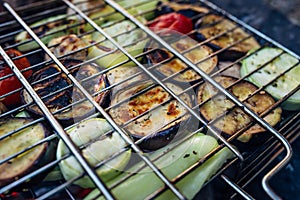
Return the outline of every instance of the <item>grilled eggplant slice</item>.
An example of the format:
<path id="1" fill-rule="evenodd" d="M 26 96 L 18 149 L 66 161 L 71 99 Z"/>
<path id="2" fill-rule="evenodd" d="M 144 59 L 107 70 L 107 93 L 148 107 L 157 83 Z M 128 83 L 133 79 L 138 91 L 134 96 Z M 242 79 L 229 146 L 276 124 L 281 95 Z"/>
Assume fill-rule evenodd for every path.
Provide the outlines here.
<path id="1" fill-rule="evenodd" d="M 134 120 L 125 126 L 125 128 L 135 140 L 137 140 L 147 136 L 140 144 L 141 148 L 148 150 L 155 150 L 168 144 L 174 138 L 177 133 L 181 131 L 190 116 L 185 108 L 176 100 L 170 100 L 171 96 L 164 89 L 159 86 L 155 86 L 154 88 L 147 90 L 147 88 L 153 84 L 151 81 L 141 82 L 135 85 L 132 85 L 119 91 L 116 95 L 113 96 L 111 103 L 112 108 L 108 112 L 118 125 L 123 125 L 130 120 Z M 179 93 L 183 90 L 175 85 L 167 82 L 167 86 L 175 93 Z M 182 100 L 191 106 L 192 102 L 191 97 L 185 93 L 181 95 Z M 143 93 L 133 97 L 132 96 L 140 92 Z M 121 103 L 119 106 L 115 104 Z M 122 103 L 126 99 L 127 101 Z"/>
<path id="2" fill-rule="evenodd" d="M 186 37 L 170 45 L 178 51 L 181 52 L 188 51 L 184 55 L 192 62 L 198 66 L 202 70 L 208 74 L 213 71 L 216 66 L 217 66 L 218 60 L 217 56 L 212 56 L 213 52 L 211 48 L 207 46 L 203 45 L 199 46 L 198 42 L 188 37 Z M 157 71 L 165 77 L 167 77 L 179 72 L 182 72 L 174 77 L 174 80 L 181 82 L 193 82 L 198 80 L 201 78 L 199 74 L 192 69 L 189 69 L 183 72 L 181 71 L 187 68 L 186 64 L 185 64 L 180 60 L 176 58 L 169 61 L 155 68 Z M 156 48 L 158 49 L 146 55 L 148 59 L 151 64 L 155 64 L 163 62 L 163 61 L 171 58 L 174 56 L 170 52 L 165 49 L 159 49 L 156 44 L 150 45 L 149 45 L 148 49 Z"/>
<path id="3" fill-rule="evenodd" d="M 69 34 L 71 35 L 68 35 L 52 39 L 48 44 L 49 49 L 53 52 L 56 57 L 57 57 L 66 56 L 64 58 L 67 59 L 86 60 L 88 52 L 86 46 L 88 45 L 85 41 L 73 34 Z M 46 60 L 50 59 L 47 53 L 45 57 Z M 67 56 L 66 57 L 67 54 L 71 54 Z"/>
<path id="4" fill-rule="evenodd" d="M 31 82 L 35 82 L 44 79 L 32 86 L 39 96 L 44 98 L 43 100 L 52 113 L 69 105 L 74 102 L 84 99 L 84 95 L 75 87 L 71 87 L 71 81 L 65 74 L 61 73 L 60 69 L 57 65 L 53 64 L 35 72 L 32 76 Z M 100 68 L 94 64 L 85 64 L 79 67 L 75 67 L 82 63 L 82 61 L 72 60 L 66 60 L 62 63 L 68 68 L 69 68 L 73 76 L 79 81 L 81 81 L 82 86 L 91 94 L 98 92 L 108 86 L 108 83 L 105 75 L 96 75 L 100 72 Z M 55 117 L 66 125 L 82 118 L 94 112 L 94 106 L 87 100 L 84 101 L 56 114 Z M 108 104 L 106 99 L 109 95 L 109 91 L 105 91 L 100 93 L 94 97 L 95 101 L 104 107 Z M 29 93 L 23 89 L 22 96 L 24 103 L 30 103 L 33 101 Z M 37 105 L 30 105 L 27 110 L 39 115 L 43 115 Z M 93 75 L 96 76 L 90 79 L 84 80 Z M 50 96 L 43 97 L 49 94 Z"/>
<path id="5" fill-rule="evenodd" d="M 131 85 L 135 83 L 140 82 L 145 80 L 149 80 L 149 77 L 144 73 L 142 71 L 139 67 L 133 66 L 120 66 L 118 67 L 113 69 L 107 72 L 107 78 L 108 80 L 110 85 L 115 85 L 111 92 L 111 95 L 114 96 L 115 94 L 116 93 L 124 88 L 126 88 Z M 135 76 L 134 77 L 127 80 L 125 79 L 130 77 L 133 76 Z"/>
<path id="6" fill-rule="evenodd" d="M 68 133 L 75 144 L 79 147 L 85 144 L 85 148 L 81 151 L 84 157 L 92 166 L 96 165 L 100 162 L 112 156 L 116 153 L 122 150 L 126 145 L 126 143 L 116 131 L 111 134 L 106 136 L 103 135 L 112 130 L 112 128 L 109 123 L 105 120 L 100 118 L 93 118 L 79 123 L 77 126 L 68 130 Z M 111 179 L 120 173 L 126 166 L 130 158 L 131 154 L 131 150 L 130 149 L 116 157 L 112 160 L 108 162 L 96 170 L 97 173 L 103 181 L 107 181 Z M 70 180 L 80 175 L 84 171 L 80 165 L 75 158 L 72 156 L 61 161 L 59 164 L 60 169 L 63 175 L 66 180 Z M 84 176 L 84 177 L 76 181 L 75 184 L 79 185 L 84 188 L 90 188 L 95 187 L 93 183 L 88 176 Z M 67 147 L 61 139 L 58 144 L 57 153 L 57 158 L 59 159 L 63 157 L 69 152 Z"/>
<path id="7" fill-rule="evenodd" d="M 277 76 L 298 63 L 298 59 L 288 54 L 283 52 L 283 50 L 277 48 L 265 47 L 256 53 L 250 50 L 249 54 L 253 54 L 242 61 L 241 75 L 244 76 L 255 70 L 261 66 L 265 65 L 264 67 L 248 77 L 248 80 L 258 86 L 263 86 L 267 84 Z M 267 86 L 265 90 L 273 96 L 277 100 L 281 99 L 294 89 L 300 84 L 300 65 L 297 65 L 292 69 L 279 78 L 274 82 Z M 300 109 L 300 91 L 298 91 L 295 93 L 280 105 L 283 109 L 292 111 Z M 270 62 L 273 58 L 274 60 Z M 282 55 L 279 54 L 283 53 Z"/>
<path id="8" fill-rule="evenodd" d="M 31 25 L 30 27 L 36 27 L 32 29 L 40 38 L 43 42 L 44 44 L 48 44 L 48 42 L 54 38 L 74 33 L 77 33 L 78 29 L 77 27 L 72 27 L 77 21 L 76 17 L 67 17 L 67 15 L 59 15 L 51 17 L 50 17 L 37 22 Z M 23 31 L 16 36 L 15 41 L 17 43 L 24 42 L 28 43 L 18 45 L 18 49 L 23 52 L 24 52 L 33 50 L 39 47 L 38 42 L 34 41 L 27 42 L 31 39 L 31 37 L 28 32 L 24 31 Z"/>
<path id="9" fill-rule="evenodd" d="M 1 102 L 0 103 L 0 114 L 1 114 L 7 111 L 7 109 L 5 105 Z"/>
<path id="10" fill-rule="evenodd" d="M 200 112 L 206 120 L 210 121 L 216 119 L 230 109 L 233 108 L 228 114 L 221 118 L 216 121 L 213 125 L 218 129 L 226 136 L 230 136 L 237 132 L 248 124 L 254 120 L 239 108 L 235 107 L 234 108 L 235 104 L 224 96 L 221 92 L 219 95 L 217 88 L 216 90 L 212 85 L 206 83 L 201 85 L 198 91 L 197 96 L 198 104 L 207 100 L 200 108 Z M 245 101 L 244 104 L 254 111 L 256 114 L 260 115 L 275 103 L 274 99 L 268 94 L 264 90 Z M 245 81 L 241 81 L 235 85 L 230 88 L 230 92 L 240 100 L 242 101 L 248 97 L 252 93 L 257 90 L 257 87 L 249 82 Z M 257 124 L 255 124 L 238 137 L 238 140 L 245 143 L 249 141 L 253 137 L 257 137 L 258 141 L 263 138 L 265 130 L 264 128 Z M 281 117 L 282 110 L 278 107 L 270 112 L 264 119 L 272 126 L 274 126 L 280 121 Z M 227 87 L 232 84 L 237 80 L 236 78 L 224 76 L 220 76 L 215 79 L 218 83 L 224 87 Z M 212 97 L 209 101 L 208 99 Z"/>
<path id="11" fill-rule="evenodd" d="M 49 161 L 55 157 L 51 153 L 52 150 L 47 142 L 39 145 L 0 165 L 0 186 L 3 186 L 20 178 L 26 174 L 31 172 L 37 169 L 42 166 Z M 48 133 L 47 129 L 40 123 L 25 128 L 2 140 L 0 140 L 0 156 L 1 160 L 9 157 L 35 144 L 46 137 Z M 18 129 L 33 121 L 31 119 L 27 118 L 8 118 L 0 120 L 0 136 L 1 136 Z"/>
<path id="12" fill-rule="evenodd" d="M 229 60 L 235 60 L 240 57 L 246 54 L 250 50 L 254 48 L 258 48 L 260 46 L 254 37 L 250 37 L 250 35 L 239 27 L 235 27 L 238 25 L 233 22 L 221 16 L 214 14 L 209 14 L 199 19 L 196 25 L 197 30 L 197 37 L 200 41 L 204 41 L 211 38 L 217 37 L 208 42 L 214 49 L 218 50 L 229 47 L 229 48 L 222 52 L 219 56 L 220 59 Z M 222 34 L 221 37 L 217 35 Z M 237 44 L 233 44 L 237 42 Z"/>

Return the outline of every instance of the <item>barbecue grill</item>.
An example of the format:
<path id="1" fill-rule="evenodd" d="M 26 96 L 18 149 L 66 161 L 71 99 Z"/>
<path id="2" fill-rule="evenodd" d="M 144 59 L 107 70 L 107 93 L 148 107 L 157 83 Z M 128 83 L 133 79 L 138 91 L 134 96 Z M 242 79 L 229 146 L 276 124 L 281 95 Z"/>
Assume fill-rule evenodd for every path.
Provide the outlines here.
<path id="1" fill-rule="evenodd" d="M 73 183 L 85 175 L 89 177 L 105 198 L 110 199 L 116 198 L 112 191 L 114 186 L 109 186 L 96 174 L 96 168 L 100 167 L 111 160 L 115 159 L 129 149 L 133 152 L 139 161 L 150 168 L 165 185 L 146 198 L 151 199 L 158 197 L 168 189 L 179 199 L 186 199 L 185 195 L 177 188 L 176 183 L 183 179 L 220 151 L 225 146 L 232 151 L 235 157 L 226 162 L 205 184 L 204 188 L 196 195 L 195 200 L 209 194 L 210 198 L 247 199 L 258 198 L 253 194 L 248 192 L 247 187 L 255 178 L 260 177 L 262 186 L 270 198 L 277 199 L 281 197 L 269 186 L 269 180 L 288 163 L 292 154 L 291 143 L 296 140 L 300 132 L 300 115 L 298 111 L 283 111 L 280 123 L 273 127 L 262 118 L 267 115 L 286 102 L 288 98 L 300 90 L 300 84 L 259 116 L 246 106 L 245 100 L 241 101 L 229 92 L 231 87 L 223 88 L 214 78 L 231 68 L 256 52 L 244 55 L 228 64 L 223 69 L 219 68 L 208 74 L 200 69 L 184 55 L 178 51 L 164 39 L 147 28 L 143 22 L 138 17 L 155 11 L 147 10 L 141 13 L 133 14 L 128 12 L 129 9 L 143 5 L 146 1 L 130 6 L 120 6 L 121 1 L 106 0 L 94 8 L 84 8 L 85 0 L 74 4 L 67 0 L 52 0 L 45 2 L 37 2 L 26 6 L 15 8 L 11 6 L 9 2 L 1 2 L 6 11 L 1 13 L 0 35 L 0 53 L 17 78 L 21 81 L 23 88 L 1 96 L 0 99 L 7 97 L 24 89 L 31 95 L 32 101 L 9 109 L 0 115 L 0 119 L 14 116 L 34 105 L 40 109 L 42 115 L 33 115 L 34 120 L 18 129 L 2 134 L 0 141 L 13 136 L 17 132 L 33 124 L 45 123 L 52 134 L 30 146 L 8 157 L 0 160 L 0 165 L 6 163 L 22 154 L 46 143 L 56 143 L 60 138 L 68 148 L 70 152 L 62 157 L 53 159 L 33 171 L 27 173 L 21 177 L 0 187 L 0 199 L 20 198 L 29 199 L 80 199 L 91 190 L 80 188 Z M 183 138 L 179 138 L 176 144 L 179 144 L 191 137 L 197 132 L 206 132 L 218 139 L 219 145 L 213 151 L 187 170 L 170 180 L 164 174 L 147 155 L 147 151 L 143 150 L 139 145 L 146 138 L 136 141 L 129 137 L 125 129 L 126 125 L 117 124 L 108 111 L 115 106 L 105 108 L 99 105 L 93 98 L 101 93 L 119 86 L 116 83 L 93 94 L 88 92 L 64 64 L 64 57 L 86 50 L 100 43 L 95 43 L 81 48 L 62 57 L 56 57 L 42 40 L 45 35 L 39 38 L 33 30 L 37 27 L 29 26 L 39 20 L 68 12 L 62 19 L 73 17 L 80 20 L 64 28 L 69 30 L 75 27 L 81 27 L 85 24 L 90 24 L 91 30 L 77 33 L 78 38 L 82 38 L 91 33 L 97 32 L 101 34 L 117 48 L 109 53 L 118 51 L 128 59 L 116 64 L 111 68 L 118 68 L 127 63 L 133 63 L 154 82 L 170 94 L 173 99 L 178 101 L 187 111 L 186 115 L 190 115 L 198 126 Z M 205 82 L 212 85 L 229 99 L 249 116 L 253 118 L 252 122 L 228 138 L 222 136 L 214 126 L 215 121 L 208 122 L 198 111 L 200 104 L 190 106 L 177 94 L 165 84 L 177 74 L 164 78 L 152 70 L 164 62 L 153 65 L 144 62 L 144 56 L 152 51 L 145 51 L 137 55 L 133 55 L 127 50 L 127 46 L 123 46 L 116 41 L 116 35 L 110 35 L 96 23 L 97 19 L 88 18 L 89 13 L 101 8 L 104 4 L 112 7 L 115 10 L 106 16 L 118 13 L 125 17 L 106 26 L 110 26 L 124 20 L 128 20 L 146 35 L 134 43 L 150 39 L 172 53 L 174 57 L 179 59 L 200 75 L 201 79 L 188 85 L 185 91 L 194 91 L 197 87 Z M 13 62 L 20 57 L 12 58 L 4 51 L 11 48 L 17 48 L 33 41 L 39 44 L 35 50 L 24 51 L 22 57 L 27 57 L 31 63 L 30 70 L 36 71 L 54 63 L 59 67 L 61 74 L 65 74 L 70 82 L 63 90 L 67 90 L 71 87 L 76 87 L 84 97 L 52 113 L 45 104 L 47 96 L 41 97 L 34 90 L 33 85 L 39 83 L 29 83 L 29 79 L 25 78 Z M 106 119 L 128 145 L 120 150 L 111 157 L 102 161 L 95 166 L 91 166 L 84 157 L 82 152 L 85 146 L 77 147 L 65 131 L 77 126 L 85 118 L 101 117 Z M 217 51 L 198 62 L 203 62 L 210 57 L 221 54 L 232 47 L 252 37 L 256 38 L 262 46 L 275 47 L 299 60 L 300 57 L 280 44 L 206 0 L 201 0 L 196 2 L 186 1 L 185 3 L 202 6 L 208 9 L 210 13 L 216 13 L 235 23 L 236 27 L 226 32 L 232 32 L 235 28 L 241 28 L 251 35 Z M 258 124 L 266 130 L 267 139 L 254 147 L 245 145 L 241 148 L 236 148 L 236 139 L 254 124 Z M 59 163 L 73 155 L 85 172 L 70 180 L 65 180 L 60 176 L 53 181 L 49 176 L 59 172 Z M 58 115 L 85 101 L 90 102 L 94 112 L 70 123 L 64 124 L 55 117 Z M 274 80 L 256 90 L 247 99 L 262 91 L 269 85 L 295 67 L 298 63 L 277 76 Z M 31 37 L 25 42 L 15 42 L 15 36 L 25 30 Z M 238 79 L 233 85 L 235 85 L 251 76 L 254 72 Z M 215 38 L 209 38 L 199 43 L 200 45 L 208 43 Z M 84 61 L 79 66 L 96 60 L 100 57 Z M 98 75 L 105 74 L 110 70 L 102 68 Z M 116 185 L 126 182 L 131 175 L 129 175 Z M 204 15 L 194 15 L 193 20 L 200 18 Z M 128 77 L 128 80 L 138 76 L 138 73 Z M 43 179 L 33 183 L 28 179 Z M 194 29 L 188 36 L 192 36 L 198 29 Z M 42 175 L 47 176 L 46 180 L 41 178 L 36 178 Z M 266 65 L 281 55 L 267 61 Z M 227 33 L 223 33 L 214 37 L 218 38 Z M 50 58 L 45 60 L 44 53 Z M 58 31 L 47 34 L 54 35 Z M 1 81 L 8 77 L 0 77 Z M 177 149 L 175 145 L 170 151 Z M 49 95 L 56 95 L 59 91 Z"/>

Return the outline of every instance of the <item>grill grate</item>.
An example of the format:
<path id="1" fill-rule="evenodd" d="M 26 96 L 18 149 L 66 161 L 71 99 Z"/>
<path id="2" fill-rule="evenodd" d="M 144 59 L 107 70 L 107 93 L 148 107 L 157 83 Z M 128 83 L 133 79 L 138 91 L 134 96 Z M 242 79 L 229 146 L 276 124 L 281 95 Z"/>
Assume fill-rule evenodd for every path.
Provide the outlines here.
<path id="1" fill-rule="evenodd" d="M 130 6 L 121 7 L 118 3 L 122 3 L 122 1 L 115 2 L 111 0 L 105 0 L 105 4 L 109 5 L 115 10 L 103 16 L 110 16 L 119 13 L 124 17 L 109 24 L 100 27 L 96 22 L 99 18 L 90 19 L 86 13 L 104 7 L 102 5 L 84 10 L 78 8 L 84 1 L 75 5 L 66 0 L 51 2 L 56 6 L 21 17 L 7 2 L 2 5 L 9 11 L 3 15 L 9 16 L 10 21 L 6 21 L 0 24 L 0 45 L 0 54 L 21 82 L 23 86 L 31 95 L 33 102 L 22 105 L 0 114 L 1 120 L 36 104 L 44 115 L 17 130 L 6 133 L 0 136 L 0 142 L 15 135 L 18 131 L 30 126 L 41 122 L 49 124 L 53 133 L 44 139 L 17 153 L 0 161 L 0 165 L 5 163 L 36 147 L 49 142 L 53 143 L 60 138 L 68 147 L 70 152 L 61 158 L 53 160 L 36 170 L 1 188 L 0 193 L 7 196 L 6 192 L 15 188 L 27 181 L 58 166 L 59 163 L 71 156 L 75 157 L 85 171 L 78 176 L 68 181 L 63 181 L 42 193 L 36 192 L 32 185 L 28 190 L 34 194 L 34 198 L 40 199 L 55 198 L 54 196 L 63 192 L 66 198 L 77 199 L 72 183 L 86 175 L 88 176 L 107 199 L 115 198 L 111 191 L 143 168 L 149 167 L 165 185 L 149 195 L 146 199 L 153 199 L 167 190 L 171 190 L 180 200 L 186 198 L 178 189 L 176 184 L 185 177 L 226 146 L 235 154 L 236 158 L 225 164 L 212 179 L 220 178 L 231 187 L 234 192 L 231 198 L 235 198 L 238 193 L 246 199 L 252 199 L 251 195 L 244 190 L 245 186 L 266 168 L 270 166 L 279 153 L 285 150 L 285 157 L 268 172 L 262 181 L 264 189 L 273 198 L 279 198 L 270 187 L 268 183 L 272 176 L 278 172 L 289 161 L 292 151 L 289 143 L 299 136 L 299 113 L 293 112 L 283 113 L 283 120 L 277 129 L 261 119 L 273 111 L 291 96 L 299 90 L 300 84 L 288 94 L 258 116 L 246 106 L 245 102 L 255 95 L 263 91 L 266 87 L 298 65 L 299 61 L 290 68 L 282 72 L 269 82 L 258 89 L 242 101 L 230 93 L 229 89 L 241 82 L 270 63 L 284 53 L 288 53 L 299 60 L 298 56 L 281 45 L 207 1 L 203 0 L 197 3 L 210 9 L 209 13 L 196 15 L 193 20 L 200 18 L 211 13 L 217 13 L 236 23 L 235 27 L 205 40 L 183 52 L 176 51 L 170 44 L 177 41 L 167 42 L 152 32 L 137 18 L 155 10 L 147 10 L 142 13 L 132 15 L 125 10 L 144 5 L 147 1 Z M 207 131 L 214 136 L 219 139 L 219 146 L 195 164 L 171 180 L 156 166 L 155 161 L 163 156 L 166 152 L 153 159 L 148 157 L 145 151 L 137 146 L 150 137 L 146 136 L 134 142 L 128 135 L 126 127 L 138 119 L 175 100 L 188 111 L 167 124 L 154 130 L 156 132 L 172 123 L 189 115 L 201 125 L 177 142 L 182 143 L 190 138 L 199 131 Z M 110 123 L 114 130 L 118 132 L 127 145 L 119 151 L 95 166 L 91 166 L 82 155 L 82 151 L 93 142 L 77 147 L 65 131 L 78 125 L 82 120 L 76 121 L 66 126 L 56 119 L 57 114 L 66 112 L 73 107 L 87 101 L 92 105 L 96 112 L 84 118 L 103 117 Z M 240 78 L 232 84 L 224 88 L 213 79 L 226 70 L 259 51 L 259 49 L 249 55 L 244 55 L 222 68 L 207 74 L 196 66 L 201 63 L 228 50 L 253 36 L 257 38 L 262 45 L 278 47 L 284 51 L 252 72 Z M 83 38 L 90 34 L 99 33 L 104 37 L 102 41 L 97 41 L 61 56 L 56 56 L 49 50 L 57 45 L 47 47 L 41 39 L 61 32 L 58 30 L 38 37 L 33 30 L 38 27 L 58 21 L 57 19 L 31 27 L 27 25 L 41 18 L 49 17 L 54 10 L 56 15 L 63 13 L 66 9 L 73 10 L 71 14 L 62 16 L 62 20 L 70 19 L 70 17 L 80 18 L 80 21 L 65 28 L 69 30 L 79 27 L 78 37 Z M 102 55 L 92 58 L 72 67 L 76 69 L 116 52 L 121 52 L 127 59 L 80 81 L 71 73 L 72 69 L 65 66 L 63 61 L 67 57 L 99 45 L 104 42 L 110 42 L 115 48 Z M 207 121 L 198 113 L 198 109 L 215 96 L 208 99 L 191 107 L 181 97 L 184 93 L 196 90 L 204 81 L 210 83 L 236 105 L 212 121 Z M 135 97 L 140 95 L 158 86 L 170 94 L 171 98 L 120 125 L 108 114 L 110 110 Z M 108 187 L 98 176 L 95 170 L 125 153 L 130 148 L 145 165 L 125 177 L 120 182 Z M 131 97 L 106 108 L 101 107 L 93 98 L 106 91 L 112 90 L 125 82 L 137 77 L 145 73 L 153 82 L 150 86 Z M 108 72 L 131 62 L 138 66 L 140 71 L 129 76 L 121 82 L 111 85 L 92 94 L 83 87 L 83 83 Z M 251 34 L 239 40 L 224 48 L 217 50 L 212 54 L 200 60 L 196 63 L 191 62 L 184 54 L 188 53 L 201 46 L 207 44 L 215 39 L 234 31 L 240 27 Z M 228 138 L 224 138 L 213 125 L 237 106 L 255 120 Z M 150 66 L 146 66 L 139 60 L 156 49 L 151 49 L 134 56 L 126 49 L 131 46 L 150 38 L 172 53 L 172 57 Z M 233 142 L 256 122 L 267 130 L 270 136 L 268 140 L 257 149 L 246 153 L 234 147 Z M 55 64 L 59 67 L 60 71 L 51 75 L 30 83 L 12 61 L 27 56 L 32 62 L 32 66 L 25 71 L 32 70 L 36 71 L 50 65 Z M 73 88 L 77 88 L 84 97 L 51 113 L 45 103 L 46 99 Z M 178 94 L 171 90 L 165 83 L 191 68 L 203 78 L 191 84 Z M 32 87 L 46 80 L 63 74 L 70 80 L 70 84 L 54 92 L 40 97 Z M 175 58 L 182 61 L 189 67 L 164 78 L 160 77 L 152 71 Z M 16 48 L 34 41 L 38 43 L 39 47 L 16 58 L 10 58 L 5 51 L 11 48 Z M 129 19 L 136 27 L 128 31 L 111 35 L 102 29 Z M 118 36 L 124 36 L 137 30 L 142 31 L 145 36 L 129 44 L 123 45 L 116 40 Z M 225 171 L 241 164 L 241 177 L 236 180 L 227 175 Z M 12 42 L 15 36 L 25 30 L 32 39 L 24 42 L 16 43 Z M 93 29 L 86 31 L 81 30 L 81 25 L 89 24 Z M 22 90 L 18 89 L 10 93 L 0 96 L 0 100 Z M 180 39 L 194 35 L 199 30 L 195 29 Z M 103 137 L 111 135 L 113 131 L 105 132 Z M 43 54 L 47 54 L 51 58 L 44 60 Z M 12 75 L 0 77 L 0 81 L 12 76 Z M 177 147 L 175 145 L 167 151 L 172 151 Z M 13 30 L 9 31 L 10 26 Z"/>

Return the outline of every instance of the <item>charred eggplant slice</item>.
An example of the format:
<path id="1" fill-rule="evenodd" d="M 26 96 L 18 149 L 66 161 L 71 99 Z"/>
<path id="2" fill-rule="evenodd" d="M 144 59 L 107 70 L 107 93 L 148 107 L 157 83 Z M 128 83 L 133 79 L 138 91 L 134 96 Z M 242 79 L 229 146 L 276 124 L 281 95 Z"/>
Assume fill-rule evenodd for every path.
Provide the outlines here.
<path id="1" fill-rule="evenodd" d="M 198 80 L 201 78 L 199 74 L 192 69 L 189 69 L 183 72 L 182 71 L 189 67 L 185 64 L 179 59 L 175 58 L 171 59 L 174 56 L 170 52 L 165 49 L 160 49 L 154 44 L 150 44 L 148 49 L 157 48 L 157 49 L 147 55 L 148 60 L 152 64 L 157 64 L 162 62 L 170 58 L 171 60 L 155 68 L 156 72 L 157 71 L 165 77 L 171 76 L 176 73 L 180 73 L 174 77 L 174 80 L 181 82 L 193 82 Z M 189 60 L 195 64 L 202 70 L 208 74 L 213 71 L 216 66 L 217 66 L 218 60 L 217 56 L 213 56 L 213 51 L 210 47 L 203 45 L 198 46 L 198 42 L 188 37 L 185 37 L 170 45 L 175 49 L 180 52 L 184 52 L 184 56 L 186 56 Z"/>
<path id="2" fill-rule="evenodd" d="M 246 54 L 250 50 L 254 48 L 258 48 L 260 46 L 254 37 L 251 36 L 240 27 L 235 27 L 238 25 L 233 22 L 221 16 L 214 14 L 209 14 L 199 19 L 196 24 L 197 32 L 197 37 L 200 41 L 204 41 L 211 38 L 217 37 L 208 42 L 214 49 L 218 50 L 229 47 L 229 48 L 224 51 L 220 54 L 220 58 L 226 60 L 234 60 Z"/>
<path id="3" fill-rule="evenodd" d="M 71 35 L 68 35 L 52 39 L 48 44 L 49 49 L 53 52 L 56 57 L 66 56 L 64 55 L 71 54 L 69 55 L 64 58 L 71 59 L 82 60 L 86 60 L 88 52 L 87 48 L 84 48 L 88 45 L 85 41 L 73 34 L 69 34 Z M 50 58 L 49 57 L 46 53 L 46 60 Z"/>
<path id="4" fill-rule="evenodd" d="M 84 95 L 75 87 L 72 87 L 72 82 L 61 70 L 57 65 L 53 64 L 43 68 L 32 74 L 31 83 L 38 82 L 32 85 L 34 89 L 40 97 L 44 97 L 43 101 L 52 113 L 57 111 L 75 102 L 85 99 Z M 101 70 L 95 63 L 80 65 L 83 61 L 73 60 L 65 60 L 63 63 L 70 71 L 73 75 L 91 95 L 98 92 L 108 86 L 106 76 L 101 74 L 97 75 Z M 56 118 L 65 124 L 68 124 L 74 120 L 78 120 L 94 112 L 94 106 L 87 100 L 85 100 L 77 104 L 76 104 L 65 110 L 54 115 Z M 95 101 L 99 103 L 101 107 L 107 105 L 106 99 L 109 95 L 109 91 L 104 92 L 101 92 L 94 97 Z M 24 103 L 31 103 L 33 100 L 27 90 L 23 90 L 22 95 Z M 42 113 L 37 105 L 32 105 L 27 108 L 35 114 L 42 115 Z M 91 76 L 93 78 L 87 78 Z"/>
<path id="5" fill-rule="evenodd" d="M 35 147 L 4 163 L 0 164 L 0 187 L 20 178 L 26 174 L 31 172 L 37 169 L 54 157 L 45 153 L 50 149 L 47 141 Z M 35 144 L 46 137 L 48 133 L 47 129 L 40 123 L 38 123 L 25 128 L 18 131 L 10 136 L 0 140 L 0 156 L 1 160 L 9 157 Z M 0 120 L 0 136 L 2 136 L 17 129 L 21 128 L 32 121 L 31 119 L 27 118 L 8 118 Z"/>
<path id="6" fill-rule="evenodd" d="M 201 85 L 198 91 L 197 95 L 197 99 L 198 103 L 206 101 L 200 108 L 200 112 L 205 119 L 209 121 L 216 119 L 227 111 L 232 108 L 225 116 L 217 120 L 213 125 L 218 129 L 226 136 L 231 136 L 254 120 L 239 108 L 235 107 L 234 108 L 235 104 L 227 98 L 221 93 L 211 85 L 206 83 Z M 256 94 L 244 102 L 244 104 L 254 111 L 256 114 L 260 115 L 275 103 L 274 99 L 268 94 L 264 91 Z M 257 90 L 257 87 L 249 82 L 245 81 L 241 81 L 235 85 L 230 88 L 230 92 L 240 100 L 242 101 L 255 91 Z M 253 137 L 257 137 L 258 140 L 262 138 L 265 131 L 266 130 L 259 125 L 255 124 L 245 131 L 242 135 L 238 137 L 238 140 L 245 143 L 249 141 Z M 280 120 L 282 111 L 280 107 L 279 107 L 271 111 L 267 116 L 263 117 L 271 126 L 275 126 Z M 224 87 L 227 87 L 235 82 L 237 79 L 232 77 L 224 76 L 220 76 L 215 79 L 218 83 Z M 207 99 L 212 98 L 209 100 Z"/>
<path id="7" fill-rule="evenodd" d="M 190 116 L 185 108 L 176 100 L 172 100 L 170 95 L 160 86 L 155 86 L 148 90 L 147 88 L 153 84 L 151 81 L 141 82 L 119 91 L 112 99 L 111 104 L 112 108 L 108 112 L 118 125 L 123 125 L 130 120 L 134 120 L 125 126 L 125 128 L 131 135 L 136 140 L 140 139 L 147 136 L 140 144 L 141 148 L 148 150 L 154 150 L 167 145 L 184 126 L 186 121 L 188 120 Z M 167 82 L 167 86 L 175 93 L 179 93 L 183 90 L 175 85 Z M 179 96 L 190 106 L 192 105 L 191 97 L 185 93 Z M 126 101 L 122 103 L 125 99 Z M 136 94 L 136 96 L 132 96 Z"/>

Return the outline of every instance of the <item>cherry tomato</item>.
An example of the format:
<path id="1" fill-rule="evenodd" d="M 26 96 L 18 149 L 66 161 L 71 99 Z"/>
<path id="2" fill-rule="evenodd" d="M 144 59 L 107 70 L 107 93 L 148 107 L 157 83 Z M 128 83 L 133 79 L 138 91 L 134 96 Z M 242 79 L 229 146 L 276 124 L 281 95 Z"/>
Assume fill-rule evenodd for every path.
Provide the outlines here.
<path id="1" fill-rule="evenodd" d="M 0 80 L 0 96 L 1 96 L 8 93 L 18 89 L 22 87 L 22 84 L 15 75 L 9 77 L 2 80 Z M 0 99 L 0 101 L 8 107 L 19 105 L 21 102 L 20 92 L 16 92 Z M 13 60 L 14 64 L 17 66 L 19 70 L 27 69 L 30 65 L 30 63 L 26 57 L 22 57 L 15 60 Z M 13 73 L 9 66 L 7 65 L 2 57 L 0 57 L 0 62 L 4 62 L 0 65 L 0 78 L 8 75 L 13 74 Z M 12 49 L 10 49 L 5 52 L 10 56 L 8 57 L 12 58 L 17 57 L 22 55 L 19 51 Z M 32 75 L 32 70 L 29 70 L 22 73 L 27 78 Z"/>
<path id="2" fill-rule="evenodd" d="M 151 23 L 149 25 L 150 29 L 151 29 L 155 32 L 157 32 L 163 29 L 162 34 L 168 34 L 172 32 L 173 31 L 179 32 L 183 34 L 186 34 L 193 30 L 193 25 L 192 20 L 181 14 L 177 13 L 168 13 L 170 14 L 165 14 L 158 17 Z"/>

